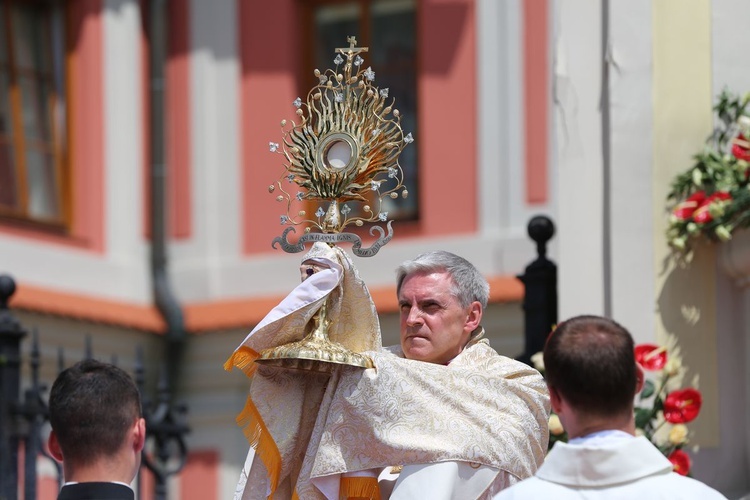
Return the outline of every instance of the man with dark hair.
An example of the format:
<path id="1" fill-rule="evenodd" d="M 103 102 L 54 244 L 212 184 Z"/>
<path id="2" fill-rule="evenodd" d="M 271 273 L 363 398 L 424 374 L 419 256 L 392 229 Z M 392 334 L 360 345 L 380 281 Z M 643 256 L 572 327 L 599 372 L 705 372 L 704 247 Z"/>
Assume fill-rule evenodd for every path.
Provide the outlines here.
<path id="1" fill-rule="evenodd" d="M 63 466 L 65 482 L 57 500 L 133 500 L 135 495 L 129 485 L 138 471 L 145 439 L 145 421 L 141 416 L 140 394 L 129 374 L 115 366 L 93 360 L 86 360 L 76 364 L 60 373 L 51 389 L 49 407 L 51 430 L 48 443 L 50 452 Z"/>
<path id="2" fill-rule="evenodd" d="M 612 320 L 595 316 L 578 316 L 561 323 L 549 336 L 544 351 L 544 364 L 552 408 L 558 415 L 569 437 L 569 443 L 557 442 L 535 476 L 496 495 L 493 500 L 537 498 L 571 499 L 575 498 L 604 499 L 616 498 L 633 499 L 669 498 L 674 499 L 710 499 L 725 498 L 720 493 L 697 481 L 675 473 L 670 461 L 644 437 L 635 437 L 634 398 L 643 386 L 643 372 L 635 361 L 633 339 L 627 330 Z"/>
<path id="3" fill-rule="evenodd" d="M 566 401 L 578 408 L 585 408 L 587 418 L 594 420 L 606 420 L 606 425 L 612 426 L 612 418 L 627 416 L 632 413 L 634 394 L 640 391 L 643 375 L 634 361 L 634 342 L 628 331 L 615 322 L 605 318 L 593 316 L 581 316 L 562 323 L 548 341 L 544 349 L 545 375 L 548 386 L 555 388 L 556 393 L 565 395 Z"/>

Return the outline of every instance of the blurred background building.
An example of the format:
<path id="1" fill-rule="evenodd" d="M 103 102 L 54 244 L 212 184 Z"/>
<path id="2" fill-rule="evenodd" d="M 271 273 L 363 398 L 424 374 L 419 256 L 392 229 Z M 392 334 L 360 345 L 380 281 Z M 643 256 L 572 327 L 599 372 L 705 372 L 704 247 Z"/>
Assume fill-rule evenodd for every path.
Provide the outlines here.
<path id="1" fill-rule="evenodd" d="M 283 211 L 267 187 L 281 176 L 280 156 L 269 154 L 268 142 L 280 142 L 280 120 L 294 118 L 293 101 L 317 82 L 312 70 L 333 67 L 334 50 L 355 34 L 380 87 L 388 87 L 415 141 L 400 158 L 411 196 L 389 208 L 396 235 L 373 259 L 354 258 L 380 312 L 385 345 L 399 341 L 393 269 L 424 250 L 447 249 L 473 261 L 491 283 L 491 303 L 484 322 L 494 348 L 511 357 L 523 351 L 522 284 L 515 278 L 537 254 L 525 231 L 529 217 L 544 212 L 558 225 L 550 254 L 559 266 L 560 319 L 583 312 L 611 316 L 631 330 L 639 342 L 677 343 L 688 372 L 685 379 L 702 390 L 705 404 L 695 425 L 694 476 L 736 499 L 750 490 L 750 367 L 748 271 L 736 266 L 724 271 L 726 248 L 706 245 L 687 269 L 667 260 L 665 196 L 671 176 L 685 168 L 712 128 L 712 99 L 725 85 L 740 93 L 750 90 L 750 66 L 743 64 L 750 5 L 742 0 L 556 0 L 2 0 L 0 12 L 0 271 L 14 276 L 19 286 L 11 305 L 25 326 L 39 328 L 45 380 L 54 379 L 58 346 L 72 362 L 82 356 L 85 335 L 91 335 L 95 355 L 106 359 L 115 354 L 121 367 L 132 366 L 137 345 L 145 347 L 147 363 L 175 365 L 178 396 L 189 404 L 189 464 L 170 486 L 172 499 L 230 499 L 248 446 L 234 418 L 244 405 L 248 383 L 243 374 L 223 372 L 223 362 L 258 321 L 298 283 L 300 257 L 270 248 Z M 40 498 L 53 498 L 54 484 L 47 482 Z M 750 260 L 750 246 L 734 254 Z"/>

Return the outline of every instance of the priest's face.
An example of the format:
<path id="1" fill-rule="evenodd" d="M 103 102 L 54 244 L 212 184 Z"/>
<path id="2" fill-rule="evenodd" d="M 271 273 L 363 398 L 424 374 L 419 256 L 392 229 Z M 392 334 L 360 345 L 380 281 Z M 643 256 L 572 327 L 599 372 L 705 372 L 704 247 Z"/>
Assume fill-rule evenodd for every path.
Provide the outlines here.
<path id="1" fill-rule="evenodd" d="M 478 325 L 481 318 L 481 305 L 477 301 L 466 307 L 462 306 L 453 292 L 453 280 L 447 272 L 429 272 L 427 273 L 415 273 L 406 277 L 403 282 L 399 294 L 401 346 L 406 358 L 440 364 L 446 364 L 459 354 L 467 343 L 471 333 Z"/>

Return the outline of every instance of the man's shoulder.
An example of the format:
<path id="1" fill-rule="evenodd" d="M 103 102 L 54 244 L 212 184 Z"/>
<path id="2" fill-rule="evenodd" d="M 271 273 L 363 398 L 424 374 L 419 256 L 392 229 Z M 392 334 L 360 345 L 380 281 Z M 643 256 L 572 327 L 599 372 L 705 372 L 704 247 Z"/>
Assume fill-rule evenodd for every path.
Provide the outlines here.
<path id="1" fill-rule="evenodd" d="M 58 495 L 58 500 L 134 500 L 134 492 L 129 486 L 120 483 L 106 482 L 85 482 L 79 483 L 65 484 Z"/>
<path id="2" fill-rule="evenodd" d="M 716 490 L 705 484 L 695 479 L 672 472 L 668 474 L 652 478 L 653 486 L 665 491 L 669 491 L 674 492 L 674 498 L 698 498 L 711 500 L 714 499 L 725 499 L 726 497 Z"/>
<path id="3" fill-rule="evenodd" d="M 623 483 L 595 488 L 578 486 L 564 485 L 534 476 L 518 483 L 498 493 L 492 500 L 508 500 L 534 498 L 554 498 L 564 500 L 568 499 L 579 498 L 579 492 L 585 490 L 592 492 L 597 491 L 602 498 L 626 498 L 675 499 L 727 500 L 725 496 L 702 482 L 671 472 L 657 474 Z"/>
<path id="4" fill-rule="evenodd" d="M 451 372 L 478 375 L 491 379 L 499 383 L 509 384 L 532 388 L 536 391 L 546 392 L 546 385 L 542 376 L 537 370 L 524 363 L 497 353 L 484 338 L 483 339 L 470 344 L 455 358 L 447 365 Z M 405 358 L 399 345 L 380 348 L 377 352 L 371 353 L 376 364 L 397 365 L 407 370 L 418 369 L 432 372 L 438 366 L 444 370 L 443 366 Z"/>
<path id="5" fill-rule="evenodd" d="M 566 488 L 558 484 L 546 481 L 534 476 L 533 476 L 501 491 L 491 498 L 494 500 L 507 500 L 537 498 L 561 498 L 561 495 L 565 495 Z"/>
<path id="6" fill-rule="evenodd" d="M 494 371 L 498 370 L 503 372 L 507 375 L 523 375 L 542 376 L 537 370 L 524 363 L 500 354 L 492 347 L 486 339 L 481 339 L 470 344 L 448 365 L 455 369 L 468 368 L 473 369 L 480 365 Z M 393 357 L 407 360 L 404 355 L 400 345 L 385 346 L 377 351 L 376 356 L 381 356 L 389 358 Z M 414 362 L 414 360 L 408 360 L 410 362 Z"/>
<path id="7" fill-rule="evenodd" d="M 473 344 L 469 345 L 455 361 L 456 368 L 465 367 L 473 368 L 480 367 L 484 371 L 492 372 L 493 375 L 508 379 L 530 377 L 541 381 L 543 378 L 537 370 L 530 366 L 522 362 L 500 354 L 492 348 L 485 338 Z"/>

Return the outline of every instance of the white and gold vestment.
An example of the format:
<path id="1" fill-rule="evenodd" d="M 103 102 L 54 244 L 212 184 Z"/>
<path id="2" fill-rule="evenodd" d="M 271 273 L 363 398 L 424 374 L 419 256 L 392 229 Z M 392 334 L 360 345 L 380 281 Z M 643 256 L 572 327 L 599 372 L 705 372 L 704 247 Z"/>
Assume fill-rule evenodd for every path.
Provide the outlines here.
<path id="1" fill-rule="evenodd" d="M 304 281 L 251 332 L 228 361 L 226 367 L 237 366 L 253 377 L 247 406 L 238 419 L 255 451 L 243 470 L 236 497 L 243 500 L 268 498 L 333 499 L 370 495 L 377 484 L 367 475 L 355 475 L 400 465 L 413 479 L 404 483 L 404 490 L 430 476 L 430 464 L 459 463 L 458 471 L 481 470 L 471 487 L 480 499 L 509 484 L 533 475 L 543 460 L 547 449 L 549 401 L 545 384 L 538 372 L 523 364 L 497 354 L 486 340 L 476 338 L 447 366 L 405 359 L 399 348 L 381 349 L 378 319 L 367 289 L 346 254 L 339 248 L 317 243 L 304 261 L 317 266 L 317 272 Z M 253 364 L 261 350 L 301 339 L 307 324 L 325 300 L 331 317 L 330 338 L 357 352 L 363 352 L 372 359 L 375 368 L 364 369 L 340 364 L 329 374 L 281 369 Z"/>

